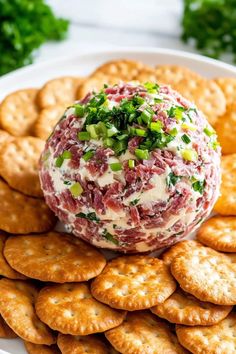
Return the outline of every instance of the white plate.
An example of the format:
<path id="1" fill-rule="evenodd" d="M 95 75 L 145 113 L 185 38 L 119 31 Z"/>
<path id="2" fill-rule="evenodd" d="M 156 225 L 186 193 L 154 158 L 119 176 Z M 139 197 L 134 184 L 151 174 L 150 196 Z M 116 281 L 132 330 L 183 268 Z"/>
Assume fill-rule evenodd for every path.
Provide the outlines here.
<path id="1" fill-rule="evenodd" d="M 0 101 L 9 93 L 20 88 L 33 87 L 39 87 L 48 80 L 58 76 L 69 75 L 87 75 L 100 64 L 108 60 L 125 58 L 139 60 L 151 65 L 162 64 L 173 64 L 186 66 L 209 78 L 224 76 L 236 77 L 236 68 L 228 64 L 211 59 L 202 56 L 174 50 L 153 48 L 135 48 L 131 50 L 125 49 L 105 51 L 73 56 L 50 61 L 39 64 L 34 64 L 4 76 L 0 80 Z M 24 354 L 26 353 L 20 340 L 8 340 L 0 339 L 0 354 Z"/>

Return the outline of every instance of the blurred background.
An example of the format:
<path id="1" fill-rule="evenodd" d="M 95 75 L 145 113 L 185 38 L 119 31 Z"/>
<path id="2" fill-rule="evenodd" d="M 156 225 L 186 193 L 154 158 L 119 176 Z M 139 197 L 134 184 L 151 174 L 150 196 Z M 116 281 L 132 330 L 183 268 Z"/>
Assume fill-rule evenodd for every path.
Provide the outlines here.
<path id="1" fill-rule="evenodd" d="M 75 53 L 82 53 L 97 50 L 116 48 L 123 46 L 129 47 L 140 46 L 148 46 L 170 48 L 200 53 L 219 58 L 229 63 L 233 63 L 236 50 L 236 0 L 0 0 L 0 75 L 27 64 L 33 61 L 37 62 L 68 55 Z"/>

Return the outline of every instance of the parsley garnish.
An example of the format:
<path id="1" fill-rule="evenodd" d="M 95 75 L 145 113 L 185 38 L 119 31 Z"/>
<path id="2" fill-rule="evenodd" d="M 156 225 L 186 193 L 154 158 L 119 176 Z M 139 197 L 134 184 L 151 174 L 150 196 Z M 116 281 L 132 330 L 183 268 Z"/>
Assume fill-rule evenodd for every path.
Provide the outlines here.
<path id="1" fill-rule="evenodd" d="M 102 236 L 108 240 L 109 241 L 115 244 L 115 245 L 119 245 L 119 243 L 117 239 L 105 229 L 103 232 Z"/>
<path id="2" fill-rule="evenodd" d="M 137 205 L 140 199 L 141 198 L 137 199 L 134 199 L 134 200 L 130 202 L 130 205 L 134 206 Z"/>
<path id="3" fill-rule="evenodd" d="M 192 184 L 192 189 L 193 187 L 194 191 L 197 191 L 201 194 L 203 194 L 205 185 L 205 180 L 201 181 L 197 181 Z"/>
<path id="4" fill-rule="evenodd" d="M 181 179 L 181 176 L 179 176 L 175 175 L 172 171 L 171 174 L 170 172 L 167 178 L 167 184 L 169 188 L 171 185 L 175 186 L 177 182 Z"/>
<path id="5" fill-rule="evenodd" d="M 100 220 L 97 216 L 95 212 L 88 213 L 86 214 L 81 212 L 77 214 L 76 213 L 76 217 L 84 218 L 91 221 L 98 222 L 96 223 L 100 222 Z"/>

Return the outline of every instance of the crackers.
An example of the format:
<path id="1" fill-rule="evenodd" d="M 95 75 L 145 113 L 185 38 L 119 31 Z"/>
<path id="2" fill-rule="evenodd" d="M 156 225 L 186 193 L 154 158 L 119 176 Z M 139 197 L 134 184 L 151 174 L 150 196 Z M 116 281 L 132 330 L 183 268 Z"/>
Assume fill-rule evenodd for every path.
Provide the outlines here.
<path id="1" fill-rule="evenodd" d="M 236 104 L 234 101 L 231 105 L 227 106 L 227 109 L 224 115 L 220 117 L 220 118 L 215 126 L 216 134 L 217 132 L 218 139 L 222 149 L 222 153 L 225 154 L 231 154 L 236 153 L 235 139 L 236 131 Z"/>
<path id="2" fill-rule="evenodd" d="M 236 78 L 227 77 L 223 78 L 222 77 L 220 78 L 216 78 L 215 81 L 219 87 L 220 87 L 224 94 L 226 101 L 227 105 L 230 105 L 236 101 Z"/>
<path id="3" fill-rule="evenodd" d="M 66 283 L 68 284 L 50 286 L 42 289 L 38 296 L 36 304 L 36 311 L 40 319 L 50 327 L 53 329 L 65 334 L 78 335 L 86 335 L 99 332 L 102 332 L 117 326 L 124 320 L 126 313 L 123 311 L 118 311 L 100 303 L 92 297 L 88 285 L 84 283 Z"/>
<path id="4" fill-rule="evenodd" d="M 9 266 L 9 265 L 5 259 L 3 254 L 3 250 L 7 236 L 1 232 L 0 235 L 0 275 L 11 279 L 25 279 L 27 278 L 23 275 L 17 272 Z"/>
<path id="5" fill-rule="evenodd" d="M 222 216 L 216 216 L 209 219 L 203 223 L 197 233 L 197 239 L 204 244 L 216 250 L 224 252 L 236 252 L 236 217 L 230 216 L 226 217 Z"/>
<path id="6" fill-rule="evenodd" d="M 184 240 L 177 243 L 169 248 L 162 254 L 161 253 L 161 257 L 166 265 L 170 266 L 174 258 L 178 256 L 179 254 L 183 252 L 185 253 L 191 252 L 192 249 L 198 247 L 202 247 L 202 245 L 198 242 L 194 240 Z"/>
<path id="7" fill-rule="evenodd" d="M 11 187 L 25 194 L 36 197 L 42 197 L 43 193 L 41 189 L 38 173 L 38 167 L 39 159 L 44 147 L 44 143 L 43 140 L 33 137 L 16 137 L 18 138 L 13 138 L 5 143 L 0 150 L 0 174 L 7 182 Z"/>
<path id="8" fill-rule="evenodd" d="M 100 274 L 106 263 L 104 256 L 98 251 L 90 245 L 71 235 L 63 233 L 51 232 L 46 234 L 22 236 L 13 236 L 8 239 L 5 246 L 4 253 L 7 260 L 11 266 L 29 277 L 43 281 L 47 281 L 60 283 L 69 282 L 79 282 L 88 280 Z"/>
<path id="9" fill-rule="evenodd" d="M 0 130 L 0 149 L 1 147 L 6 141 L 11 139 L 11 135 L 5 131 L 1 129 Z"/>
<path id="10" fill-rule="evenodd" d="M 119 351 L 123 353 L 130 354 L 165 354 L 169 353 L 178 354 L 182 354 L 187 353 L 183 347 L 179 344 L 175 335 L 170 329 L 168 325 L 160 320 L 149 312 L 140 312 L 128 313 L 126 320 L 119 326 L 106 332 L 105 335 L 111 344 Z"/>
<path id="11" fill-rule="evenodd" d="M 179 340 L 182 345 L 189 350 L 194 354 L 234 354 L 236 346 L 236 317 L 235 313 L 231 313 L 229 316 L 218 324 L 211 326 L 201 327 L 197 326 L 192 328 L 184 326 L 177 326 L 176 332 Z"/>
<path id="12" fill-rule="evenodd" d="M 0 181 L 1 212 L 0 215 L 0 229 L 5 231 L 11 233 L 25 234 L 33 232 L 45 232 L 51 229 L 55 225 L 56 219 L 54 215 L 51 211 L 47 206 L 43 200 L 39 199 L 31 198 L 11 189 L 6 183 L 1 180 Z"/>
<path id="13" fill-rule="evenodd" d="M 15 338 L 17 338 L 17 336 L 13 331 L 7 324 L 1 316 L 0 317 L 0 338 L 10 339 Z"/>
<path id="14" fill-rule="evenodd" d="M 36 344 L 24 341 L 24 344 L 28 354 L 60 354 L 60 352 L 57 346 L 55 345 L 51 345 L 51 346 Z"/>
<path id="15" fill-rule="evenodd" d="M 75 336 L 59 334 L 57 342 L 62 354 L 85 354 L 89 353 L 94 354 L 109 354 L 110 352 L 107 347 L 100 338 L 95 336 L 96 335 L 80 336 Z"/>
<path id="16" fill-rule="evenodd" d="M 144 256 L 126 256 L 117 258 L 108 263 L 102 273 L 92 282 L 91 291 L 94 297 L 98 300 L 105 303 L 114 308 L 133 311 L 147 308 L 163 302 L 176 290 L 176 284 L 167 267 L 164 262 L 156 258 Z"/>
<path id="17" fill-rule="evenodd" d="M 164 303 L 151 308 L 152 312 L 160 317 L 165 319 L 173 323 L 186 325 L 190 326 L 203 325 L 212 325 L 217 323 L 224 319 L 229 313 L 232 309 L 232 306 L 221 306 L 212 304 L 207 302 L 203 302 L 191 295 L 186 293 L 180 289 L 177 289 Z"/>
<path id="18" fill-rule="evenodd" d="M 49 137 L 53 130 L 55 126 L 62 116 L 66 108 L 65 105 L 57 105 L 55 106 L 46 107 L 40 111 L 39 116 L 36 122 L 34 130 L 36 136 L 42 139 L 42 140 L 46 140 Z"/>
<path id="19" fill-rule="evenodd" d="M 39 320 L 34 309 L 34 305 L 38 292 L 34 285 L 22 281 L 16 280 L 0 279 L 0 286 L 1 299 L 0 304 L 0 312 L 3 318 L 6 322 L 13 330 L 17 335 L 27 341 L 37 344 L 47 344 L 49 345 L 55 342 L 55 340 L 51 332 L 44 323 Z"/>
<path id="20" fill-rule="evenodd" d="M 38 108 L 36 102 L 36 98 L 38 91 L 37 89 L 30 88 L 28 89 L 20 90 L 12 93 L 7 96 L 2 102 L 0 106 L 0 123 L 1 127 L 9 133 L 14 136 L 27 136 L 33 134 L 33 126 L 37 119 L 38 115 Z"/>
<path id="21" fill-rule="evenodd" d="M 218 213 L 222 215 L 236 215 L 236 182 L 235 184 L 236 178 L 236 153 L 231 155 L 223 156 L 221 161 L 222 181 L 220 191 L 220 195 L 213 209 Z"/>
<path id="22" fill-rule="evenodd" d="M 182 289 L 198 298 L 198 299 L 220 305 L 236 305 L 236 264 L 233 259 L 208 247 L 193 248 L 190 253 L 181 253 L 171 262 L 171 271 L 174 276 L 180 285 Z"/>
<path id="23" fill-rule="evenodd" d="M 41 109 L 51 106 L 59 105 L 63 104 L 64 106 L 74 103 L 75 99 L 75 95 L 78 87 L 80 83 L 84 80 L 81 78 L 67 76 L 65 77 L 60 77 L 46 82 L 44 86 L 39 90 L 37 97 L 37 101 Z"/>

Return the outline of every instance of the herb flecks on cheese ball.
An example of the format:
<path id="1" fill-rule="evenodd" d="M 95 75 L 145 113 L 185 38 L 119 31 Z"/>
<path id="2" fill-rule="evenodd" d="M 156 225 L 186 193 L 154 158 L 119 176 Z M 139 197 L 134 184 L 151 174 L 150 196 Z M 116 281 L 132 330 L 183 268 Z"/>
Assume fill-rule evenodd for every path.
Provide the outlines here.
<path id="1" fill-rule="evenodd" d="M 82 100 L 67 109 L 48 140 L 41 158 L 40 175 L 41 183 L 47 203 L 59 218 L 75 235 L 96 246 L 126 252 L 146 252 L 168 246 L 178 241 L 191 232 L 210 212 L 219 192 L 220 176 L 220 149 L 218 145 L 215 132 L 199 110 L 170 87 L 149 83 L 143 85 L 122 83 L 111 87 L 106 87 L 98 93 L 90 93 Z"/>

